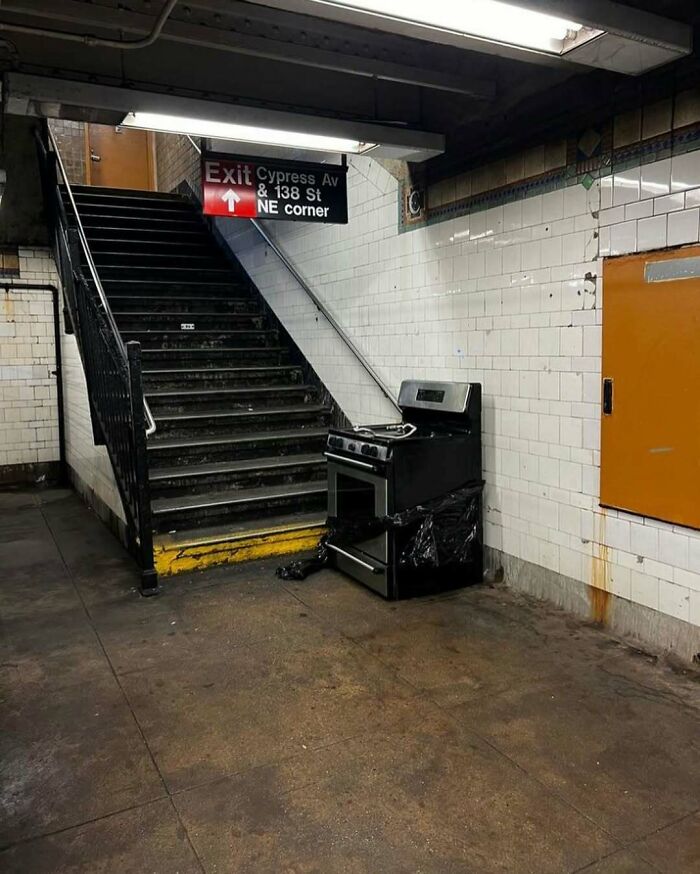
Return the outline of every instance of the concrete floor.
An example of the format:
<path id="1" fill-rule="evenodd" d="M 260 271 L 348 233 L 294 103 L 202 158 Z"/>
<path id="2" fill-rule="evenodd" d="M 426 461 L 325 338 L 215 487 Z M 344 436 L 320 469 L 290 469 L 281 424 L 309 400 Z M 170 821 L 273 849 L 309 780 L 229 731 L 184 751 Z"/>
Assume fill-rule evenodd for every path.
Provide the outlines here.
<path id="1" fill-rule="evenodd" d="M 588 626 L 499 588 L 479 587 L 429 600 L 389 604 L 331 571 L 288 585 L 276 579 L 269 561 L 166 582 L 163 596 L 146 600 L 136 595 L 134 569 L 109 534 L 69 491 L 0 494 L 0 527 L 3 702 L 0 714 L 0 869 L 7 874 L 233 872 L 460 874 L 586 872 L 590 874 L 697 874 L 700 869 L 700 682 L 691 674 L 679 673 Z"/>

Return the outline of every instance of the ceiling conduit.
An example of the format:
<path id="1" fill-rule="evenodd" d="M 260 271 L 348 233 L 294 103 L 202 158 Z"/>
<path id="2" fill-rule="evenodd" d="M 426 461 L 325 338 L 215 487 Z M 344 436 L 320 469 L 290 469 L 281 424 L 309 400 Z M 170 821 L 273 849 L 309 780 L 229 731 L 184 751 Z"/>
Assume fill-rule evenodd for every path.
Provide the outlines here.
<path id="1" fill-rule="evenodd" d="M 0 22 L 0 30 L 17 32 L 29 35 L 61 39 L 77 42 L 93 47 L 101 47 L 114 48 L 122 50 L 130 50 L 146 48 L 151 45 L 158 39 L 167 20 L 179 0 L 167 0 L 151 31 L 146 37 L 136 40 L 126 41 L 103 38 L 88 34 L 80 34 L 30 26 Z"/>

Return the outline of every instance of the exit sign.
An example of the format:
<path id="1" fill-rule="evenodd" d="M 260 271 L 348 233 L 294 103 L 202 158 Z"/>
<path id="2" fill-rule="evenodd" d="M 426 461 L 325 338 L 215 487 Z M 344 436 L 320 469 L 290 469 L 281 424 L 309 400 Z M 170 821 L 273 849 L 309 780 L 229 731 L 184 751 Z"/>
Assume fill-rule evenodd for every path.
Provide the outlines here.
<path id="1" fill-rule="evenodd" d="M 236 218 L 264 218 L 280 220 L 346 224 L 348 220 L 347 207 L 347 167 L 343 165 L 285 161 L 239 157 L 223 154 L 204 152 L 202 158 L 203 212 L 208 215 Z"/>

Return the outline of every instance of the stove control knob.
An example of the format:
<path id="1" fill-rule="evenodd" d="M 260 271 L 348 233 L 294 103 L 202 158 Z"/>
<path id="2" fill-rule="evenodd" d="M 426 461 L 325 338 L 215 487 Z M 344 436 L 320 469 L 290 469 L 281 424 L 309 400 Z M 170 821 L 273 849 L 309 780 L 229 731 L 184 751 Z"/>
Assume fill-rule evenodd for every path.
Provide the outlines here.
<path id="1" fill-rule="evenodd" d="M 352 443 L 350 443 L 347 448 L 349 452 L 356 452 L 357 449 L 356 444 Z"/>
<path id="2" fill-rule="evenodd" d="M 366 455 L 370 455 L 371 453 L 370 454 L 371 447 L 367 444 L 362 444 L 361 449 L 361 454 Z"/>
<path id="3" fill-rule="evenodd" d="M 369 447 L 369 455 L 373 457 L 377 457 L 378 455 L 378 447 L 376 446 L 373 446 Z"/>

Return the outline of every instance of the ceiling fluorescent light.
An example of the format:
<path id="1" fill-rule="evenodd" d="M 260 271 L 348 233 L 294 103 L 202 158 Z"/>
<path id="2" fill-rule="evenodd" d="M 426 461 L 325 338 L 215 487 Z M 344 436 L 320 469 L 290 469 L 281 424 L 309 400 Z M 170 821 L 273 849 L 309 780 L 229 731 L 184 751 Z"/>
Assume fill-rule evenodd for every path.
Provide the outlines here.
<path id="1" fill-rule="evenodd" d="M 599 35 L 601 31 L 588 28 L 580 23 L 496 0 L 470 0 L 464 3 L 453 0 L 347 0 L 311 0 L 316 4 L 349 8 L 374 16 L 406 22 L 423 27 L 512 46 L 560 55 L 577 45 Z"/>
<path id="2" fill-rule="evenodd" d="M 361 154 L 375 147 L 375 143 L 366 143 L 350 139 L 285 130 L 281 130 L 226 122 L 148 112 L 129 112 L 124 119 L 121 126 L 133 128 L 239 142 L 304 149 L 317 151 Z"/>

